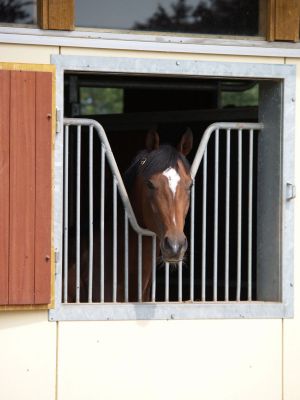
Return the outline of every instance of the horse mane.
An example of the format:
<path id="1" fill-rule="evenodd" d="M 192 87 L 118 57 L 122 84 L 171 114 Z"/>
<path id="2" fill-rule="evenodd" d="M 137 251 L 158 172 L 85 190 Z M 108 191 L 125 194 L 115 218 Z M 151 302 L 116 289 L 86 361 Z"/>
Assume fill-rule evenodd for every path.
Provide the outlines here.
<path id="1" fill-rule="evenodd" d="M 172 146 L 168 145 L 161 145 L 158 149 L 151 151 L 143 150 L 137 154 L 133 161 L 129 167 L 126 171 L 124 175 L 124 182 L 127 190 L 131 190 L 134 181 L 137 176 L 141 176 L 148 180 L 154 174 L 163 172 L 169 167 L 178 170 L 178 161 L 181 161 L 187 171 L 191 170 L 190 169 L 190 165 L 188 161 L 185 156 Z"/>

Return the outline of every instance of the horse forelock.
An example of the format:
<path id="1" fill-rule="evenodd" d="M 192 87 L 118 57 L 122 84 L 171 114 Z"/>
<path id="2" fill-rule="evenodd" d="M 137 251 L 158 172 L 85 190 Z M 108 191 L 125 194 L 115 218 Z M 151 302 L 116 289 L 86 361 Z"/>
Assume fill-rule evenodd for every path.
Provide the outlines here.
<path id="1" fill-rule="evenodd" d="M 181 161 L 186 171 L 189 172 L 190 168 L 190 164 L 183 154 L 177 151 L 177 149 L 169 145 L 162 145 L 157 149 L 150 152 L 146 150 L 141 151 L 135 158 L 130 166 L 125 173 L 124 177 L 125 179 L 125 184 L 128 190 L 133 183 L 135 178 L 139 175 L 146 179 L 148 179 L 153 175 L 158 173 L 162 173 L 169 168 L 173 168 L 178 172 L 178 162 Z"/>

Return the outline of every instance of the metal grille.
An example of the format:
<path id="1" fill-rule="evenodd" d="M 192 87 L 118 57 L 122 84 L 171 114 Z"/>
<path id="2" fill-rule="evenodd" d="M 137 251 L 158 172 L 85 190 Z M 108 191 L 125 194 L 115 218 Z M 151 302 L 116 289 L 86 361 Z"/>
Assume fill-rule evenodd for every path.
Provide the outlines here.
<path id="1" fill-rule="evenodd" d="M 140 227 L 133 212 L 122 178 L 104 130 L 98 122 L 86 119 L 64 119 L 64 222 L 62 303 L 93 304 L 128 303 L 130 283 L 129 270 L 129 254 L 128 239 L 131 229 L 137 236 L 137 301 L 142 304 L 142 269 L 143 237 L 150 237 L 152 241 L 152 270 L 151 303 L 187 302 L 194 303 L 205 302 L 253 300 L 253 288 L 255 264 L 253 246 L 255 221 L 253 215 L 256 187 L 255 160 L 256 136 L 263 126 L 257 123 L 216 123 L 209 126 L 204 133 L 192 163 L 191 174 L 194 181 L 191 194 L 190 216 L 186 222 L 190 246 L 186 265 L 180 263 L 175 271 L 166 263 L 157 276 L 156 257 L 156 239 L 153 233 Z M 95 142 L 98 147 L 98 175 L 94 172 L 95 164 Z M 111 212 L 109 219 L 110 233 L 107 235 L 107 202 Z M 106 287 L 105 276 L 111 272 L 110 287 Z M 124 289 L 120 298 L 117 294 L 120 284 Z M 108 252 L 106 244 L 108 240 L 112 244 Z M 76 174 L 70 179 L 71 167 Z M 120 244 L 118 232 L 122 231 L 122 239 Z M 82 202 L 86 203 L 86 213 L 84 213 Z M 95 196 L 95 191 L 99 191 L 99 197 Z M 94 211 L 98 206 L 99 210 L 95 215 Z M 111 180 L 108 184 L 108 174 Z M 85 273 L 84 284 L 82 277 Z M 120 245 L 122 250 L 120 259 Z"/>
<path id="2" fill-rule="evenodd" d="M 195 247 L 195 240 L 200 242 L 201 250 L 196 263 L 196 269 L 200 268 L 201 294 L 197 297 L 204 301 L 208 300 L 207 288 L 211 287 L 209 299 L 215 302 L 219 300 L 230 301 L 253 300 L 253 287 L 255 268 L 253 241 L 256 237 L 253 226 L 257 227 L 253 218 L 256 189 L 256 169 L 254 160 L 257 156 L 257 134 L 263 128 L 262 124 L 240 123 L 215 123 L 208 127 L 203 136 L 191 169 L 191 173 L 195 181 L 191 201 L 191 232 L 190 236 L 191 246 L 191 300 L 195 300 L 193 290 L 196 286 L 193 282 L 196 252 Z M 197 180 L 197 172 L 203 175 Z M 207 277 L 210 271 L 210 285 Z M 194 193 L 200 189 L 198 197 Z M 198 211 L 195 218 L 195 207 Z M 196 224 L 201 220 L 201 224 Z"/>
<path id="3" fill-rule="evenodd" d="M 153 244 L 152 258 L 153 270 L 152 287 L 155 288 L 156 254 L 155 234 L 140 227 L 137 222 L 128 197 L 124 184 L 104 130 L 100 124 L 95 121 L 86 119 L 65 119 L 64 172 L 64 269 L 63 302 L 68 303 L 70 291 L 77 294 L 70 300 L 81 303 L 82 279 L 82 260 L 87 249 L 82 247 L 81 210 L 81 203 L 83 195 L 81 187 L 82 177 L 82 127 L 88 127 L 88 187 L 88 256 L 87 260 L 88 266 L 87 290 L 88 294 L 86 301 L 93 302 L 94 270 L 94 204 L 93 152 L 94 132 L 100 138 L 101 154 L 100 183 L 100 232 L 98 244 L 100 248 L 99 266 L 100 274 L 98 295 L 94 293 L 96 299 L 101 303 L 105 302 L 105 292 L 109 289 L 104 286 L 105 278 L 105 266 L 107 255 L 105 251 L 105 242 L 112 239 L 112 258 L 110 268 L 112 268 L 112 289 L 112 295 L 110 301 L 117 302 L 118 262 L 118 244 L 117 226 L 118 222 L 118 194 L 124 207 L 124 244 L 124 259 L 122 263 L 124 267 L 124 301 L 128 302 L 128 289 L 129 285 L 128 268 L 128 241 L 129 223 L 138 236 L 138 269 L 139 273 L 138 286 L 138 301 L 142 302 L 142 236 L 148 236 L 152 238 Z M 70 257 L 69 244 L 70 240 L 69 227 L 69 203 L 70 199 L 69 174 L 69 143 L 71 126 L 76 128 L 71 134 L 76 136 L 76 185 L 74 193 L 76 194 L 76 215 L 75 234 L 72 241 L 75 241 L 76 253 L 73 275 L 75 275 L 74 283 L 76 287 L 70 288 L 69 282 L 70 268 Z M 112 174 L 112 191 L 110 201 L 112 201 L 112 238 L 106 238 L 105 224 L 106 220 L 105 210 L 106 194 L 106 167 L 107 163 Z M 155 300 L 155 289 L 153 289 L 153 297 Z"/>

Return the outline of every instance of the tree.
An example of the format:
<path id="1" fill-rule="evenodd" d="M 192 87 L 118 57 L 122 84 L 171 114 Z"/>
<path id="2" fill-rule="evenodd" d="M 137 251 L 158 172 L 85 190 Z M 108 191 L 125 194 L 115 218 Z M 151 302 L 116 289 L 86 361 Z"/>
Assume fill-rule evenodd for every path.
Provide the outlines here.
<path id="1" fill-rule="evenodd" d="M 145 23 L 135 23 L 133 29 L 144 30 L 163 30 L 161 31 L 169 30 L 172 25 L 172 22 L 170 17 L 164 8 L 159 4 L 156 11 L 154 13 Z"/>
<path id="2" fill-rule="evenodd" d="M 103 114 L 117 114 L 123 112 L 123 90 L 118 88 L 104 88 L 82 87 L 80 90 L 80 101 L 81 107 L 80 112 L 82 115 Z"/>
<path id="3" fill-rule="evenodd" d="M 254 0 L 250 2 L 247 0 L 212 0 L 209 2 L 200 0 L 197 6 L 193 7 L 187 4 L 187 0 L 177 0 L 176 3 L 171 4 L 171 11 L 169 14 L 165 8 L 159 5 L 153 15 L 143 23 L 138 22 L 134 24 L 133 29 L 146 30 L 154 30 L 175 32 L 198 33 L 253 35 L 257 34 L 258 28 L 258 0 Z"/>
<path id="4" fill-rule="evenodd" d="M 0 0 L 0 22 L 16 23 L 18 22 L 29 23 L 33 23 L 31 16 L 28 12 L 24 7 L 34 4 L 34 1 L 8 0 Z"/>

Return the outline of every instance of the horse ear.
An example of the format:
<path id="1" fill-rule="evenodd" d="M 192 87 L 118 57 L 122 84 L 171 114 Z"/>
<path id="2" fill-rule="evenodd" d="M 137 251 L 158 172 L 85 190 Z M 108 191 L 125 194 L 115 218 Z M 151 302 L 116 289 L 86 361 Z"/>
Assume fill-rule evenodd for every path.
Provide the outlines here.
<path id="1" fill-rule="evenodd" d="M 155 129 L 150 129 L 147 134 L 146 139 L 146 149 L 149 151 L 155 150 L 159 148 L 159 136 Z"/>
<path id="2" fill-rule="evenodd" d="M 191 129 L 189 128 L 188 127 L 186 131 L 183 135 L 177 147 L 177 150 L 183 154 L 184 156 L 188 155 L 192 148 L 193 144 L 193 134 Z"/>

